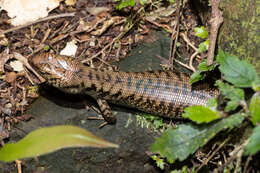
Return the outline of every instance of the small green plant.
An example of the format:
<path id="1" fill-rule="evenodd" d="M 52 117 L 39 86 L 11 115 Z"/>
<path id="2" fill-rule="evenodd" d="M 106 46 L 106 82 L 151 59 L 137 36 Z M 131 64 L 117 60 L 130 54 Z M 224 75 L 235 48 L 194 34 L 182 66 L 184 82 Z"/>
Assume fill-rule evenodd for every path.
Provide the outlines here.
<path id="1" fill-rule="evenodd" d="M 114 0 L 117 4 L 117 9 L 120 10 L 121 10 L 126 7 L 131 7 L 135 6 L 137 1 L 143 6 L 149 3 L 153 4 L 154 2 L 151 0 Z M 176 2 L 173 0 L 167 0 L 172 4 Z M 160 2 L 162 0 L 153 0 L 156 2 Z"/>
<path id="2" fill-rule="evenodd" d="M 163 159 L 155 155 L 153 155 L 152 158 L 156 163 L 157 167 L 158 167 L 163 170 L 164 168 L 165 163 Z"/>
<path id="3" fill-rule="evenodd" d="M 195 33 L 196 36 L 202 38 L 202 39 L 206 39 L 205 41 L 199 44 L 198 52 L 200 53 L 204 52 L 208 50 L 209 44 L 208 33 L 204 26 L 200 26 L 202 27 L 197 27 L 194 29 Z"/>
<path id="4" fill-rule="evenodd" d="M 136 115 L 137 123 L 139 125 L 143 128 L 145 127 L 151 129 L 156 132 L 160 132 L 164 131 L 165 127 L 165 123 L 164 125 L 163 120 L 161 117 L 155 116 L 148 114 L 143 114 L 141 115 Z"/>
<path id="5" fill-rule="evenodd" d="M 113 1 L 117 2 L 117 9 L 121 10 L 122 9 L 126 7 L 133 7 L 135 4 L 135 0 L 115 0 Z"/>
<path id="6" fill-rule="evenodd" d="M 206 63 L 206 59 L 199 64 L 198 69 L 195 73 L 193 73 L 191 77 L 190 82 L 192 84 L 200 80 L 204 79 L 205 75 L 206 77 L 206 72 L 214 70 L 215 66 L 216 68 L 216 63 L 211 64 L 213 65 L 207 66 Z M 209 44 L 208 33 L 204 26 L 200 26 L 202 27 L 197 27 L 193 30 L 195 31 L 195 36 L 199 37 L 206 40 L 199 44 L 198 52 L 201 53 L 202 53 L 208 50 Z"/>

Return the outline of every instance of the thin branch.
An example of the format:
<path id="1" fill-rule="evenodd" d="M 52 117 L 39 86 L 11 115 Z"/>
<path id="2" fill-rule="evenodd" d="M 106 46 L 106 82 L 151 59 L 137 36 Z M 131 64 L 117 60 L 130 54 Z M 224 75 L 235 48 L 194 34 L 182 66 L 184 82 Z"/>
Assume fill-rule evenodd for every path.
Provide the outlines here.
<path id="1" fill-rule="evenodd" d="M 214 59 L 214 55 L 216 42 L 219 28 L 223 21 L 222 13 L 219 9 L 219 4 L 221 0 L 211 0 L 212 2 L 212 15 L 210 21 L 211 26 L 209 40 L 209 45 L 207 57 L 207 64 L 208 66 L 212 64 Z"/>
<path id="2" fill-rule="evenodd" d="M 176 50 L 179 34 L 180 16 L 181 14 L 179 13 L 182 13 L 182 0 L 177 0 L 177 12 L 176 10 L 177 15 L 176 18 L 177 22 L 172 32 L 171 38 L 170 49 L 171 49 L 170 52 L 169 63 L 170 63 L 169 65 L 172 69 L 173 65 L 173 62 Z M 176 27 L 177 29 L 175 39 L 174 38 Z M 173 39 L 174 41 L 174 46 L 173 43 Z"/>
<path id="3" fill-rule="evenodd" d="M 212 154 L 202 163 L 196 171 L 197 172 L 204 166 L 208 164 L 208 163 L 219 150 L 228 142 L 230 138 L 225 139 L 221 144 L 220 144 L 216 150 L 214 150 Z"/>

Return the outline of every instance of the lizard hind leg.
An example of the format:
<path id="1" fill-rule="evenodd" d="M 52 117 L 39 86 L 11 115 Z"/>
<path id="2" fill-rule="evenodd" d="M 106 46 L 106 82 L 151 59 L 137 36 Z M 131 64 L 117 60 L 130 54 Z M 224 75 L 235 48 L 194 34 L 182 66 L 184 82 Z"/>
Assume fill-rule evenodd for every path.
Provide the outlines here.
<path id="1" fill-rule="evenodd" d="M 115 124 L 116 122 L 116 118 L 111 111 L 111 109 L 106 100 L 98 98 L 97 101 L 99 107 L 102 115 L 105 121 L 109 124 Z"/>

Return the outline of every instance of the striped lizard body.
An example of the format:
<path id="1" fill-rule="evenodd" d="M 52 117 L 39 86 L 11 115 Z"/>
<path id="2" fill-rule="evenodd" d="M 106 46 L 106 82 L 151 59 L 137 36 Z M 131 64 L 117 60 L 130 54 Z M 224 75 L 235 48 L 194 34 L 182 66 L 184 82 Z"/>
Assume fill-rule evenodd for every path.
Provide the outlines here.
<path id="1" fill-rule="evenodd" d="M 50 54 L 42 54 L 31 59 L 31 63 L 36 69 L 47 81 L 47 83 L 65 92 L 75 94 L 87 94 L 96 99 L 104 119 L 109 123 L 115 123 L 116 119 L 111 112 L 107 101 L 112 103 L 135 108 L 139 110 L 164 117 L 171 118 L 181 113 L 186 106 L 193 105 L 205 105 L 208 99 L 218 96 L 218 91 L 212 88 L 206 83 L 200 83 L 194 86 L 189 85 L 189 77 L 184 73 L 178 73 L 170 71 L 159 71 L 161 70 L 142 72 L 129 72 L 95 69 L 84 65 L 77 60 L 70 57 Z"/>

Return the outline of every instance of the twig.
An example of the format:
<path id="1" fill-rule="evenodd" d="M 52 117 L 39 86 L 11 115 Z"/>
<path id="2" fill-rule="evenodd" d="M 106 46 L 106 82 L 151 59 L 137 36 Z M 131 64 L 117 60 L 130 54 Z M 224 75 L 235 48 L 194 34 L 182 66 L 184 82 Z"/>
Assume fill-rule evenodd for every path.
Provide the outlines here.
<path id="1" fill-rule="evenodd" d="M 17 160 L 15 161 L 17 166 L 18 172 L 18 173 L 22 173 L 22 169 L 21 162 L 20 160 Z"/>
<path id="2" fill-rule="evenodd" d="M 250 154 L 247 159 L 245 164 L 243 173 L 246 173 L 247 171 L 248 166 L 250 161 L 252 160 L 252 156 Z"/>
<path id="3" fill-rule="evenodd" d="M 223 169 L 233 161 L 237 158 L 239 157 L 243 157 L 242 156 L 244 149 L 244 147 L 249 143 L 249 139 L 247 139 L 244 143 L 237 147 L 230 153 L 231 157 L 222 165 L 214 170 L 214 173 L 222 172 Z"/>
<path id="4" fill-rule="evenodd" d="M 182 37 L 186 43 L 190 46 L 197 52 L 198 52 L 198 50 L 189 40 L 187 36 L 183 33 L 181 33 L 180 36 L 182 36 Z"/>
<path id="5" fill-rule="evenodd" d="M 37 21 L 30 22 L 20 26 L 14 27 L 10 29 L 0 32 L 0 35 L 15 31 L 29 26 L 37 23 L 45 21 L 54 19 L 58 18 L 67 17 L 72 17 L 76 14 L 74 13 L 65 13 L 63 14 L 62 14 L 50 16 L 36 20 Z"/>
<path id="6" fill-rule="evenodd" d="M 28 62 L 28 61 L 25 57 L 18 53 L 15 52 L 13 53 L 15 58 L 23 63 L 24 67 L 25 66 L 35 74 L 39 79 L 41 83 L 45 81 L 45 79 L 38 74 L 31 66 Z"/>
<path id="7" fill-rule="evenodd" d="M 181 35 L 185 42 L 195 50 L 195 51 L 190 58 L 189 62 L 189 66 L 192 70 L 194 73 L 196 70 L 193 66 L 193 61 L 196 56 L 198 56 L 199 53 L 197 48 L 190 42 L 187 36 L 183 33 L 179 34 Z"/>
<path id="8" fill-rule="evenodd" d="M 210 41 L 209 45 L 207 57 L 207 64 L 208 66 L 212 64 L 214 59 L 214 55 L 216 42 L 217 37 L 219 28 L 221 24 L 223 21 L 222 13 L 219 9 L 219 4 L 221 0 L 211 0 L 212 4 L 212 16 L 210 20 L 211 28 L 210 30 L 209 43 Z"/>
<path id="9" fill-rule="evenodd" d="M 171 38 L 170 49 L 171 49 L 170 52 L 169 63 L 170 63 L 169 65 L 172 69 L 173 65 L 173 60 L 175 55 L 178 39 L 179 33 L 180 17 L 182 10 L 181 11 L 182 7 L 182 0 L 177 0 L 177 9 L 176 14 L 177 12 L 177 16 L 176 18 L 177 22 L 175 26 L 173 31 L 172 32 Z M 175 39 L 172 38 L 174 37 L 176 28 L 177 28 Z M 173 41 L 174 39 L 174 44 L 173 46 Z"/>
<path id="10" fill-rule="evenodd" d="M 87 59 L 83 60 L 82 59 L 82 63 L 87 63 L 85 62 L 90 61 L 98 56 L 102 53 L 113 44 L 114 44 L 114 42 L 118 40 L 122 37 L 124 36 L 125 32 L 120 33 L 117 37 L 116 37 L 108 44 L 101 50 L 97 53 L 91 57 Z"/>
<path id="11" fill-rule="evenodd" d="M 214 152 L 208 157 L 206 161 L 203 162 L 200 166 L 195 172 L 198 172 L 203 166 L 207 165 L 207 164 L 218 151 L 225 145 L 227 141 L 229 141 L 230 138 L 226 138 L 228 139 L 224 140 L 224 142 L 222 142 Z"/>
<path id="12" fill-rule="evenodd" d="M 194 72 L 196 72 L 196 70 L 194 68 L 187 65 L 176 59 L 174 59 L 174 61 L 185 67 L 190 70 Z"/>
<path id="13" fill-rule="evenodd" d="M 113 45 L 116 41 L 121 39 L 128 31 L 132 29 L 132 28 L 135 24 L 136 22 L 133 23 L 133 24 L 128 27 L 116 37 L 108 44 L 100 51 L 91 57 L 87 59 L 80 61 L 83 63 L 87 63 L 85 62 L 90 61 L 95 58 L 101 54 L 108 48 Z"/>

